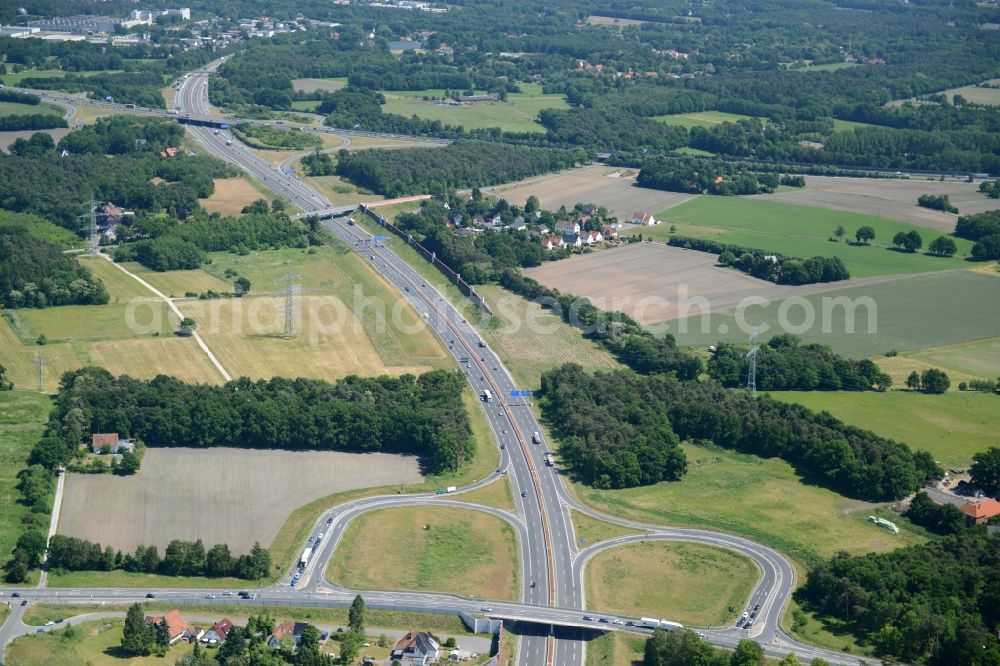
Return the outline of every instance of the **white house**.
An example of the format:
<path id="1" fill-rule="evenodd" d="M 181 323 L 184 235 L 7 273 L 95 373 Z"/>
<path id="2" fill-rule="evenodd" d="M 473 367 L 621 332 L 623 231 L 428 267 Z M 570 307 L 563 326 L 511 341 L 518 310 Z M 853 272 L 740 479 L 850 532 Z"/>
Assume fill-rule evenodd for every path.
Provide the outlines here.
<path id="1" fill-rule="evenodd" d="M 555 222 L 555 232 L 563 235 L 576 234 L 580 233 L 581 228 L 578 222 L 569 220 L 563 220 Z"/>
<path id="2" fill-rule="evenodd" d="M 412 664 L 427 664 L 437 662 L 439 655 L 439 643 L 433 635 L 427 632 L 409 632 L 396 643 L 390 655 L 391 659 Z"/>
<path id="3" fill-rule="evenodd" d="M 655 219 L 652 213 L 644 211 L 638 211 L 633 213 L 631 222 L 634 224 L 645 226 L 652 226 L 660 223 L 660 221 Z"/>

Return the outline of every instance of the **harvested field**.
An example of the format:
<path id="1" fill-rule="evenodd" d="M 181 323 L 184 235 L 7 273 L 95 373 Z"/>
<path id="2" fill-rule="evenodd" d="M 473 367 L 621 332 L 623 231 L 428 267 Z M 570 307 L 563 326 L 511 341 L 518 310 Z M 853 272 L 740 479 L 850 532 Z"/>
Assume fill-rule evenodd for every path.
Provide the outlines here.
<path id="1" fill-rule="evenodd" d="M 690 200 L 697 195 L 669 192 L 634 186 L 634 177 L 637 171 L 632 169 L 633 177 L 617 177 L 624 170 L 605 166 L 592 165 L 552 175 L 536 177 L 491 188 L 487 191 L 503 197 L 513 204 L 521 205 L 532 195 L 538 197 L 542 208 L 557 210 L 562 204 L 571 209 L 576 203 L 592 203 L 606 207 L 623 222 L 630 220 L 633 212 L 640 211 L 659 212 Z"/>
<path id="2" fill-rule="evenodd" d="M 155 300 L 156 296 L 136 280 L 122 271 L 111 262 L 101 257 L 82 254 L 77 257 L 79 263 L 91 271 L 105 286 L 110 296 L 110 304 L 126 303 L 133 299 Z M 133 264 L 145 270 L 149 271 L 138 264 Z M 131 270 L 131 265 L 125 265 Z"/>
<path id="3" fill-rule="evenodd" d="M 294 90 L 310 93 L 320 90 L 320 91 L 333 92 L 347 86 L 347 77 L 339 77 L 337 78 L 322 79 L 314 78 L 301 78 L 291 80 Z"/>
<path id="4" fill-rule="evenodd" d="M 625 26 L 642 25 L 644 21 L 632 19 L 595 15 L 587 16 L 586 22 L 591 25 L 602 26 Z"/>
<path id="5" fill-rule="evenodd" d="M 173 331 L 166 304 L 152 297 L 148 299 L 137 299 L 124 303 L 101 305 L 71 305 L 39 309 L 22 309 L 9 313 L 16 331 L 23 341 L 32 341 L 44 334 L 48 342 L 71 341 L 91 341 L 130 338 L 155 334 L 170 335 Z"/>
<path id="6" fill-rule="evenodd" d="M 178 304 L 183 312 L 197 321 L 200 335 L 226 369 L 235 376 L 247 376 L 255 379 L 275 376 L 316 378 L 331 381 L 353 374 L 368 376 L 391 374 L 420 373 L 430 369 L 430 365 L 388 365 L 371 342 L 361 321 L 356 318 L 345 303 L 335 296 L 307 296 L 297 299 L 296 334 L 292 339 L 283 339 L 284 321 L 284 297 L 253 296 L 237 299 L 207 300 L 191 300 Z"/>
<path id="7" fill-rule="evenodd" d="M 481 328 L 482 336 L 500 355 L 520 385 L 527 388 L 537 388 L 540 384 L 540 376 L 543 371 L 568 363 L 577 363 L 587 368 L 611 369 L 620 367 L 617 361 L 604 349 L 591 340 L 583 338 L 580 332 L 562 321 L 560 317 L 534 303 L 495 285 L 478 287 L 479 292 L 494 311 L 498 325 L 494 328 Z"/>
<path id="8" fill-rule="evenodd" d="M 200 293 L 212 290 L 221 293 L 230 293 L 233 289 L 233 284 L 211 274 L 201 269 L 160 271 L 154 271 L 136 262 L 124 262 L 122 266 L 132 273 L 140 277 L 168 297 L 182 297 L 189 291 Z M 112 269 L 141 288 L 148 295 L 150 293 L 135 280 L 125 275 L 116 269 Z"/>
<path id="9" fill-rule="evenodd" d="M 956 216 L 916 206 L 920 194 L 948 195 L 952 203 L 965 215 L 998 208 L 997 202 L 978 192 L 978 184 L 955 180 L 891 179 L 874 179 L 819 176 L 805 176 L 806 187 L 767 195 L 756 195 L 755 199 L 772 200 L 877 216 L 906 222 L 945 233 L 954 232 Z"/>
<path id="10" fill-rule="evenodd" d="M 586 297 L 603 309 L 624 312 L 643 325 L 680 318 L 686 313 L 684 302 L 706 298 L 711 312 L 720 312 L 734 307 L 745 298 L 753 296 L 774 299 L 804 293 L 802 287 L 779 286 L 748 276 L 732 269 L 716 267 L 716 255 L 651 243 L 641 243 L 577 256 L 525 270 L 525 274 L 548 286 L 564 292 Z M 689 311 L 698 312 L 696 304 Z"/>
<path id="11" fill-rule="evenodd" d="M 238 216 L 243 207 L 260 198 L 266 198 L 247 180 L 241 177 L 221 179 L 214 179 L 215 189 L 211 196 L 200 201 L 201 206 L 209 212 L 217 212 L 223 215 Z"/>
<path id="12" fill-rule="evenodd" d="M 68 474 L 58 533 L 83 538 L 127 551 L 140 544 L 166 546 L 173 539 L 202 539 L 206 544 L 227 543 L 234 553 L 247 553 L 254 542 L 269 545 L 288 516 L 298 507 L 320 497 L 351 489 L 421 482 L 417 458 L 385 454 L 273 451 L 216 448 L 210 449 L 148 449 L 140 473 L 130 477 Z"/>

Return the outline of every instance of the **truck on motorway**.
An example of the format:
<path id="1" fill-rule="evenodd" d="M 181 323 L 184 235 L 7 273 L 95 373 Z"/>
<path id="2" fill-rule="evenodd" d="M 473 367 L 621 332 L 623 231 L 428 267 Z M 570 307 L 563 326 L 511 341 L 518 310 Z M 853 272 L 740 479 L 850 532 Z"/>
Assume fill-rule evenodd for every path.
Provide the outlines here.
<path id="1" fill-rule="evenodd" d="M 683 629 L 683 625 L 679 623 L 673 622 L 661 618 L 659 627 L 668 631 L 672 630 Z"/>
<path id="2" fill-rule="evenodd" d="M 441 495 L 457 492 L 457 486 L 450 486 L 445 488 L 442 488 L 436 491 L 436 494 Z"/>
<path id="3" fill-rule="evenodd" d="M 545 463 L 547 466 L 554 467 L 554 457 L 552 453 L 546 453 L 545 456 Z"/>
<path id="4" fill-rule="evenodd" d="M 642 617 L 640 620 L 640 626 L 647 628 L 659 628 L 659 620 L 655 618 L 651 618 Z"/>
<path id="5" fill-rule="evenodd" d="M 170 109 L 169 111 L 168 109 L 168 114 L 177 116 L 179 113 L 177 109 Z"/>
<path id="6" fill-rule="evenodd" d="M 482 398 L 485 402 L 489 403 L 492 402 L 492 396 L 491 392 L 487 389 L 485 389 L 482 394 Z"/>
<path id="7" fill-rule="evenodd" d="M 300 558 L 299 563 L 299 568 L 304 569 L 306 565 L 307 565 L 312 553 L 312 547 L 306 547 L 303 552 Z"/>

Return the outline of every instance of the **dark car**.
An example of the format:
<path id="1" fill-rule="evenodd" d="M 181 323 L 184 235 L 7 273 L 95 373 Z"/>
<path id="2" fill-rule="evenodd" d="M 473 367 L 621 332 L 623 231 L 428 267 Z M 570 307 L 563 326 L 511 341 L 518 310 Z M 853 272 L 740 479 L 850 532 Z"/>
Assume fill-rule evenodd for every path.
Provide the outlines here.
<path id="1" fill-rule="evenodd" d="M 760 609 L 760 604 L 756 604 L 754 608 L 754 611 L 759 611 Z"/>
<path id="2" fill-rule="evenodd" d="M 27 605 L 27 600 L 23 600 L 21 603 L 21 605 L 22 607 Z"/>
<path id="3" fill-rule="evenodd" d="M 605 617 L 601 617 L 599 620 L 600 623 L 609 623 L 609 619 Z"/>
<path id="4" fill-rule="evenodd" d="M 527 496 L 527 492 L 526 491 L 522 491 L 521 493 L 521 497 L 525 497 Z"/>
<path id="5" fill-rule="evenodd" d="M 14 598 L 18 598 L 21 596 L 19 592 L 15 592 L 10 595 Z"/>
<path id="6" fill-rule="evenodd" d="M 635 626 L 635 625 L 634 621 L 629 620 L 627 621 L 626 622 L 626 626 Z"/>
<path id="7" fill-rule="evenodd" d="M 149 599 L 153 599 L 157 596 L 153 593 L 147 593 L 145 596 L 145 598 Z"/>

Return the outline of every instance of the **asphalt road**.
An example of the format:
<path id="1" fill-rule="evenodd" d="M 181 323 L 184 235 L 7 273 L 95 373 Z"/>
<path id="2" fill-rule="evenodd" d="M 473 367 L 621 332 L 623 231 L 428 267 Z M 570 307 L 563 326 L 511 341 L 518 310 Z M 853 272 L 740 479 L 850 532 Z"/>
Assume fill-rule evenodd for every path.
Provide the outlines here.
<path id="1" fill-rule="evenodd" d="M 768 654 L 780 656 L 792 650 L 808 660 L 817 655 L 833 663 L 856 665 L 859 659 L 794 642 L 780 632 L 779 619 L 795 583 L 793 567 L 781 553 L 739 537 L 702 530 L 650 526 L 604 515 L 576 502 L 556 470 L 544 464 L 547 442 L 533 443 L 532 433 L 542 431 L 528 402 L 507 398 L 518 388 L 498 357 L 481 340 L 462 313 L 400 257 L 342 218 L 325 220 L 326 227 L 357 251 L 417 309 L 453 354 L 478 394 L 488 389 L 494 400 L 482 404 L 502 454 L 501 470 L 506 470 L 516 494 L 517 515 L 460 501 L 455 495 L 404 495 L 357 500 L 332 509 L 318 520 L 310 536 L 325 535 L 302 576 L 293 587 L 288 579 L 259 591 L 252 602 L 224 595 L 224 590 L 37 589 L 23 592 L 26 599 L 51 601 L 126 602 L 143 599 L 150 591 L 160 600 L 178 603 L 203 603 L 207 594 L 217 595 L 211 603 L 346 606 L 359 591 L 372 607 L 439 612 L 464 611 L 519 621 L 562 626 L 551 643 L 544 632 L 521 635 L 517 664 L 579 666 L 585 661 L 585 640 L 599 630 L 632 630 L 624 623 L 633 618 L 618 618 L 593 610 L 588 615 L 608 618 L 608 624 L 583 620 L 585 602 L 582 575 L 587 560 L 601 550 L 634 540 L 659 539 L 708 543 L 750 556 L 761 568 L 762 576 L 748 602 L 748 610 L 759 604 L 758 618 L 749 630 L 730 627 L 703 631 L 707 641 L 730 648 L 747 635 L 761 643 Z M 481 600 L 436 593 L 344 590 L 325 580 L 323 573 L 350 519 L 375 508 L 416 503 L 437 503 L 486 511 L 509 521 L 518 533 L 522 568 L 521 603 Z M 329 214 L 335 207 L 306 183 L 257 157 L 222 130 L 188 125 L 193 136 L 210 153 L 252 174 L 305 212 Z M 643 529 L 647 534 L 612 540 L 578 552 L 568 507 L 602 520 Z M 207 79 L 221 61 L 189 75 L 177 91 L 176 102 L 182 113 L 210 116 L 207 98 Z M 474 488 L 494 480 L 499 471 L 469 487 Z M 0 629 L 0 646 L 4 639 L 7 625 Z"/>

